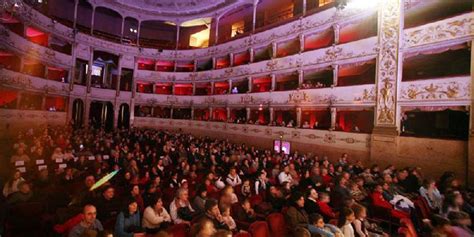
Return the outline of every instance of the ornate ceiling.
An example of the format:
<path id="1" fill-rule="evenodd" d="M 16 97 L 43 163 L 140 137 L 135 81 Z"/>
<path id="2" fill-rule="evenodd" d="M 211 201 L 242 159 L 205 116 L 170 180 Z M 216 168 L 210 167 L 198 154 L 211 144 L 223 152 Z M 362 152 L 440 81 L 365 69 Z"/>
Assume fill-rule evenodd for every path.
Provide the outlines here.
<path id="1" fill-rule="evenodd" d="M 153 16 L 157 19 L 174 19 L 174 21 L 184 22 L 185 21 L 193 18 L 215 16 L 221 15 L 229 10 L 245 4 L 253 3 L 253 0 L 89 0 L 93 5 L 107 7 L 117 11 L 123 15 L 138 16 L 143 19 L 149 19 Z"/>

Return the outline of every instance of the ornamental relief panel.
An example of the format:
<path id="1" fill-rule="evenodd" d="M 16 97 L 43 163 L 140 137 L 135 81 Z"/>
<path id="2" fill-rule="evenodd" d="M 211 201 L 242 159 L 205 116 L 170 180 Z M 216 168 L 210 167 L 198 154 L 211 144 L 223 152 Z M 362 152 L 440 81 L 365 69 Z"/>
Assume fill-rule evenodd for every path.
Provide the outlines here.
<path id="1" fill-rule="evenodd" d="M 201 121 L 187 120 L 188 121 L 155 118 L 143 117 L 135 117 L 134 126 L 139 127 L 156 125 L 160 128 L 171 129 L 181 128 L 183 129 L 190 128 L 204 130 L 208 130 L 212 128 L 216 131 L 221 133 L 250 136 L 265 136 L 265 138 L 274 139 L 279 139 L 282 135 L 284 140 L 303 143 L 325 145 L 329 146 L 350 148 L 360 150 L 367 150 L 370 146 L 370 134 L 340 132 L 332 131 L 319 130 L 278 127 L 260 126 L 256 125 Z"/>
<path id="2" fill-rule="evenodd" d="M 380 8 L 379 31 L 379 40 L 380 48 L 378 60 L 379 60 L 377 70 L 377 85 L 378 91 L 377 95 L 376 118 L 376 125 L 383 125 L 396 126 L 395 116 L 396 112 L 396 99 L 398 75 L 399 60 L 400 54 L 399 50 L 400 44 L 399 33 L 402 27 L 401 22 L 404 19 L 401 19 L 401 0 L 389 0 L 384 2 L 384 6 Z"/>
<path id="3" fill-rule="evenodd" d="M 19 89 L 24 90 L 38 91 L 42 93 L 51 94 L 61 95 L 65 96 L 69 95 L 69 84 L 65 83 L 58 82 L 35 77 L 24 74 L 11 71 L 4 69 L 0 69 L 0 85 Z"/>
<path id="4" fill-rule="evenodd" d="M 405 47 L 413 47 L 421 45 L 430 44 L 442 41 L 454 39 L 466 36 L 474 36 L 474 17 L 472 13 L 467 13 L 462 15 L 451 18 L 437 22 L 432 23 L 422 26 L 418 27 L 415 29 L 409 29 L 404 32 L 405 43 Z"/>
<path id="5" fill-rule="evenodd" d="M 469 100 L 471 96 L 470 94 L 471 88 L 470 77 L 462 77 L 460 78 L 452 78 L 445 80 L 428 80 L 420 82 L 408 82 L 402 83 L 401 90 L 400 100 L 413 101 L 423 101 L 446 100 Z"/>

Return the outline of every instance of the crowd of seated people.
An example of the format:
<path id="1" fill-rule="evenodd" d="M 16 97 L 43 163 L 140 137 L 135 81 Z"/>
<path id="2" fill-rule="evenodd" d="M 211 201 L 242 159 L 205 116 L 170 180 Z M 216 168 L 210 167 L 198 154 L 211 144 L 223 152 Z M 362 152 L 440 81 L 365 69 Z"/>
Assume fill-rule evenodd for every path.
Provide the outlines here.
<path id="1" fill-rule="evenodd" d="M 383 169 L 376 165 L 369 167 L 345 154 L 331 161 L 325 156 L 295 152 L 290 155 L 278 154 L 243 144 L 180 133 L 145 129 L 118 130 L 108 133 L 101 130 L 74 130 L 68 127 L 52 127 L 39 130 L 31 129 L 19 132 L 18 136 L 10 139 L 8 157 L 10 157 L 11 175 L 3 184 L 4 202 L 0 202 L 0 220 L 5 227 L 1 236 L 107 236 L 164 236 L 168 233 L 175 236 L 233 236 L 249 232 L 253 237 L 266 233 L 278 236 L 392 236 L 413 230 L 433 236 L 472 236 L 471 222 L 474 212 L 472 194 L 460 184 L 455 174 L 447 172 L 437 181 L 424 177 L 419 169 L 389 166 Z M 15 218 L 34 213 L 32 208 L 25 210 L 17 207 L 34 203 L 44 208 L 18 227 Z M 98 188 L 90 191 L 94 184 L 108 173 L 119 170 L 117 175 Z M 42 224 L 38 227 L 29 227 L 34 219 Z M 424 213 L 420 213 L 419 203 L 426 203 Z M 32 235 L 22 233 L 35 228 Z M 15 171 L 19 164 L 24 170 Z M 67 165 L 59 168 L 58 163 Z"/>

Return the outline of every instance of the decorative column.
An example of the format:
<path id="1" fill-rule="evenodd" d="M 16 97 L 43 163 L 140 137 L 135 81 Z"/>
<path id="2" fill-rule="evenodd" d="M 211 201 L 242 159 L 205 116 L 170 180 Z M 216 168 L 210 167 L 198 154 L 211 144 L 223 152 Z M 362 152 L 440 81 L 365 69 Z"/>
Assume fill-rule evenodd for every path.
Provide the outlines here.
<path id="1" fill-rule="evenodd" d="M 73 117 L 73 113 L 74 99 L 76 99 L 72 97 L 68 97 L 68 101 L 67 118 L 67 124 L 68 124 L 74 119 Z"/>
<path id="2" fill-rule="evenodd" d="M 307 1 L 308 0 L 302 0 L 302 15 L 305 16 L 306 15 Z"/>
<path id="3" fill-rule="evenodd" d="M 248 107 L 246 107 L 246 121 L 248 122 L 250 118 L 251 113 L 251 109 Z"/>
<path id="4" fill-rule="evenodd" d="M 474 49 L 473 51 L 474 40 L 472 41 L 471 42 L 471 65 L 471 95 L 470 118 L 470 126 L 468 142 L 468 147 L 467 166 L 466 170 L 467 174 L 466 186 L 471 188 L 474 187 L 474 97 L 471 96 L 474 95 L 474 82 Z"/>
<path id="5" fill-rule="evenodd" d="M 335 64 L 333 66 L 332 64 L 333 74 L 333 85 L 331 85 L 335 87 L 337 86 L 338 78 L 339 65 Z"/>
<path id="6" fill-rule="evenodd" d="M 305 46 L 305 36 L 304 34 L 300 34 L 299 37 L 299 41 L 300 47 L 299 51 L 300 53 L 304 52 Z"/>
<path id="7" fill-rule="evenodd" d="M 173 119 L 174 109 L 173 105 L 172 107 L 171 105 L 170 112 L 170 119 Z"/>
<path id="8" fill-rule="evenodd" d="M 234 65 L 234 57 L 233 53 L 229 53 L 229 55 L 230 67 L 233 67 Z"/>
<path id="9" fill-rule="evenodd" d="M 302 111 L 301 107 L 297 107 L 296 110 L 296 124 L 295 128 L 300 128 L 301 126 L 302 115 Z"/>
<path id="10" fill-rule="evenodd" d="M 271 75 L 271 91 L 275 91 L 276 87 L 276 78 L 275 74 L 271 74 L 270 77 Z"/>
<path id="11" fill-rule="evenodd" d="M 256 20 L 257 10 L 258 0 L 254 0 L 253 7 L 252 23 L 252 33 L 254 33 L 256 28 Z"/>
<path id="12" fill-rule="evenodd" d="M 141 22 L 141 20 L 138 21 L 138 22 L 137 37 L 136 35 L 137 39 L 136 37 L 137 42 L 137 46 L 140 46 L 139 42 L 140 36 Z"/>
<path id="13" fill-rule="evenodd" d="M 277 44 L 276 42 L 272 42 L 271 44 L 272 48 L 272 58 L 276 58 L 277 56 Z"/>
<path id="14" fill-rule="evenodd" d="M 333 25 L 334 39 L 334 44 L 339 44 L 340 27 L 340 25 L 339 24 L 335 24 Z"/>
<path id="15" fill-rule="evenodd" d="M 113 128 L 117 128 L 118 126 L 119 112 L 120 108 L 120 104 L 117 97 L 115 97 L 114 106 L 114 113 L 113 124 Z"/>
<path id="16" fill-rule="evenodd" d="M 335 107 L 331 107 L 330 109 L 331 117 L 331 123 L 330 130 L 335 130 L 336 126 L 337 110 Z"/>
<path id="17" fill-rule="evenodd" d="M 76 51 L 77 43 L 75 42 L 74 41 L 71 45 L 72 60 L 72 64 L 70 69 L 69 72 L 68 79 L 69 77 L 69 90 L 72 91 L 73 91 L 75 77 L 76 65 L 76 55 L 77 55 Z"/>
<path id="18" fill-rule="evenodd" d="M 211 107 L 209 107 L 209 117 L 208 121 L 210 121 L 214 120 L 213 108 Z"/>
<path id="19" fill-rule="evenodd" d="M 123 40 L 124 34 L 124 29 L 125 17 L 123 17 L 122 20 L 121 27 L 120 42 L 124 41 Z"/>
<path id="20" fill-rule="evenodd" d="M 89 97 L 87 93 L 84 102 L 84 114 L 83 112 L 84 118 L 83 116 L 84 126 L 87 128 L 89 125 L 89 120 L 90 108 L 91 102 Z"/>
<path id="21" fill-rule="evenodd" d="M 120 88 L 122 72 L 122 66 L 123 54 L 119 54 L 118 69 L 117 68 L 118 72 L 116 83 L 116 96 L 117 98 L 120 94 Z"/>
<path id="22" fill-rule="evenodd" d="M 22 91 L 19 91 L 18 94 L 16 101 L 16 107 L 14 108 L 18 109 L 22 109 L 19 107 L 21 106 L 22 94 L 23 94 Z"/>
<path id="23" fill-rule="evenodd" d="M 299 69 L 298 72 L 298 88 L 301 88 L 304 81 L 304 71 L 301 69 Z"/>
<path id="24" fill-rule="evenodd" d="M 74 7 L 74 16 L 73 25 L 73 29 L 76 29 L 77 21 L 77 12 L 78 8 L 79 0 L 75 0 L 74 3 L 75 4 Z"/>
<path id="25" fill-rule="evenodd" d="M 194 107 L 191 107 L 191 115 L 190 119 L 193 120 L 194 120 Z"/>
<path id="26" fill-rule="evenodd" d="M 218 44 L 219 34 L 219 17 L 216 17 L 215 20 L 215 36 L 214 45 L 217 45 Z"/>
<path id="27" fill-rule="evenodd" d="M 174 49 L 178 50 L 179 48 L 180 32 L 180 26 L 179 24 L 181 23 L 177 23 L 176 25 L 177 27 L 176 42 L 176 48 Z"/>
<path id="28" fill-rule="evenodd" d="M 211 83 L 211 95 L 214 95 L 215 90 L 214 86 L 215 88 L 215 83 L 213 80 Z"/>
<path id="29" fill-rule="evenodd" d="M 196 72 L 197 70 L 198 63 L 197 59 L 194 59 L 193 63 L 194 67 L 193 68 L 193 72 Z"/>
<path id="30" fill-rule="evenodd" d="M 228 82 L 229 87 L 228 85 L 229 89 L 228 94 L 232 94 L 233 85 L 232 84 L 232 79 L 229 79 Z"/>
<path id="31" fill-rule="evenodd" d="M 194 96 L 196 93 L 196 84 L 194 83 L 192 83 L 192 87 L 193 85 L 192 90 L 192 95 Z"/>
<path id="32" fill-rule="evenodd" d="M 226 107 L 226 122 L 228 122 L 231 116 L 231 108 L 230 107 Z"/>
<path id="33" fill-rule="evenodd" d="M 132 129 L 133 125 L 135 116 L 134 115 L 135 109 L 135 105 L 136 87 L 136 73 L 138 69 L 138 61 L 136 57 L 135 57 L 134 61 L 134 65 L 131 90 L 131 96 L 132 94 L 130 101 L 130 126 Z"/>
<path id="34" fill-rule="evenodd" d="M 176 91 L 176 84 L 174 83 L 172 83 L 172 95 L 175 95 Z"/>
<path id="35" fill-rule="evenodd" d="M 43 110 L 48 110 L 45 108 L 46 102 L 46 94 L 44 94 L 42 95 L 41 110 L 45 111 Z"/>
<path id="36" fill-rule="evenodd" d="M 156 84 L 154 83 L 152 83 L 152 94 L 156 94 Z"/>
<path id="37" fill-rule="evenodd" d="M 216 63 L 217 61 L 215 57 L 212 57 L 212 69 L 215 70 L 216 68 Z"/>
<path id="38" fill-rule="evenodd" d="M 274 108 L 272 107 L 270 107 L 269 110 L 270 123 L 272 123 L 274 120 Z"/>
<path id="39" fill-rule="evenodd" d="M 92 47 L 90 47 L 90 52 L 88 64 L 87 79 L 86 83 L 87 89 L 87 93 L 90 93 L 91 91 L 91 85 L 92 69 L 94 53 L 94 48 Z"/>
<path id="40" fill-rule="evenodd" d="M 249 50 L 250 60 L 249 58 L 250 63 L 253 63 L 254 61 L 255 54 L 254 56 L 255 53 L 253 48 L 251 48 L 253 47 L 249 48 Z"/>
<path id="41" fill-rule="evenodd" d="M 95 12 L 96 8 L 94 5 L 93 8 L 91 21 L 91 25 L 90 34 L 93 35 L 93 31 L 95 18 Z"/>
<path id="42" fill-rule="evenodd" d="M 397 102 L 399 87 L 402 75 L 402 51 L 404 17 L 403 12 L 403 0 L 387 0 L 380 4 L 378 20 L 378 41 L 379 49 L 377 58 L 376 77 L 376 101 L 374 112 L 374 120 L 375 124 L 372 135 L 371 144 L 371 161 L 376 162 L 383 166 L 389 163 L 396 165 L 405 165 L 398 158 L 398 139 L 399 113 L 400 109 Z"/>
<path id="43" fill-rule="evenodd" d="M 251 93 L 252 91 L 252 78 L 251 77 L 247 77 L 248 81 L 248 93 Z"/>

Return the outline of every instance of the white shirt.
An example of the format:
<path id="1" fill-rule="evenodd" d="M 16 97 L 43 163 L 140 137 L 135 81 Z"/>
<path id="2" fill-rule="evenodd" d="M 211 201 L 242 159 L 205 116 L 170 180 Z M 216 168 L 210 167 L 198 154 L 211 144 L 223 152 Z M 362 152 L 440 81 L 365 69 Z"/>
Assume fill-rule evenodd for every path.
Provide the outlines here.
<path id="1" fill-rule="evenodd" d="M 341 227 L 341 231 L 342 231 L 344 237 L 355 237 L 354 230 L 352 226 L 349 222 L 345 222 L 347 223 Z"/>
<path id="2" fill-rule="evenodd" d="M 289 182 L 291 184 L 293 179 L 291 175 L 289 174 L 291 173 L 286 174 L 283 170 L 278 176 L 278 178 L 281 185 L 284 182 Z"/>
<path id="3" fill-rule="evenodd" d="M 227 184 L 232 185 L 230 186 L 234 187 L 241 184 L 242 182 L 239 176 L 239 175 L 236 174 L 235 177 L 234 177 L 229 174 L 226 179 Z"/>
<path id="4" fill-rule="evenodd" d="M 142 227 L 152 229 L 160 227 L 160 224 L 164 222 L 171 222 L 171 218 L 169 214 L 165 208 L 162 208 L 162 212 L 160 213 L 155 212 L 153 208 L 149 206 L 144 211 L 142 223 Z"/>

